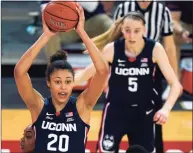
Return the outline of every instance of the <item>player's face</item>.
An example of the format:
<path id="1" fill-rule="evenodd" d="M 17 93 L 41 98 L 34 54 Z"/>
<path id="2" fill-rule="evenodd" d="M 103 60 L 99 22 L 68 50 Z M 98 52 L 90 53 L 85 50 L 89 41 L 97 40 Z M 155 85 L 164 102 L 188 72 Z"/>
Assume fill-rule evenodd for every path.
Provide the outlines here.
<path id="1" fill-rule="evenodd" d="M 123 23 L 122 27 L 122 31 L 123 35 L 127 42 L 130 46 L 134 46 L 143 39 L 143 36 L 145 32 L 145 27 L 142 21 L 140 20 L 136 20 L 128 18 L 126 18 Z"/>
<path id="2" fill-rule="evenodd" d="M 74 81 L 73 76 L 71 72 L 67 70 L 57 70 L 51 74 L 50 77 L 50 81 L 47 81 L 47 84 L 50 89 L 52 97 L 55 101 L 59 103 L 63 103 L 67 102 L 68 99 L 72 92 L 72 90 L 74 85 Z"/>
<path id="3" fill-rule="evenodd" d="M 35 146 L 35 133 L 31 126 L 28 126 L 24 131 L 23 137 L 21 139 L 20 144 L 22 152 L 25 153 L 32 152 L 34 150 Z"/>

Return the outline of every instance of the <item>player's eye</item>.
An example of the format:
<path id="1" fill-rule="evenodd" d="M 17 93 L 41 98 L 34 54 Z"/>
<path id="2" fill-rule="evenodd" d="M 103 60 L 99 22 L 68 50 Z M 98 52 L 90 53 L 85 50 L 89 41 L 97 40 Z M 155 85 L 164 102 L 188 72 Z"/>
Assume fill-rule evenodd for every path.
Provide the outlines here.
<path id="1" fill-rule="evenodd" d="M 67 84 L 69 84 L 73 81 L 69 80 L 66 80 L 65 83 Z"/>
<path id="2" fill-rule="evenodd" d="M 126 29 L 125 32 L 129 33 L 131 31 L 128 29 Z"/>
<path id="3" fill-rule="evenodd" d="M 62 82 L 58 80 L 55 81 L 56 84 L 60 84 Z"/>

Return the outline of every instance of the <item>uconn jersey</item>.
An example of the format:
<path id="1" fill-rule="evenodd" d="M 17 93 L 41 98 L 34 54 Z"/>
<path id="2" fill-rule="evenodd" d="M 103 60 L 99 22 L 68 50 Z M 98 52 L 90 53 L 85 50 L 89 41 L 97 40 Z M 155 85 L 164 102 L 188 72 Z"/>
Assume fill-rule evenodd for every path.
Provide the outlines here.
<path id="1" fill-rule="evenodd" d="M 73 97 L 70 97 L 69 100 L 63 110 L 61 110 L 59 115 L 56 115 L 54 106 L 53 105 L 51 99 L 46 99 L 45 102 L 44 106 L 37 120 L 34 124 L 34 125 L 36 129 L 36 136 L 35 153 L 55 153 L 53 152 L 60 153 L 84 153 L 85 151 L 85 144 L 87 131 L 89 130 L 89 125 L 85 124 L 80 118 L 76 108 L 76 103 L 77 99 Z"/>
<path id="2" fill-rule="evenodd" d="M 143 49 L 141 53 L 133 60 L 129 58 L 125 55 L 125 39 L 121 39 L 117 41 L 115 41 L 114 46 L 114 58 L 112 63 L 111 74 L 109 81 L 109 92 L 107 98 L 108 101 L 110 101 L 112 106 L 116 105 L 118 106 L 145 105 L 145 101 L 148 102 L 151 100 L 153 92 L 153 76 L 152 78 L 154 68 L 154 64 L 152 61 L 152 54 L 155 43 L 155 42 L 146 38 L 144 38 L 145 44 Z"/>

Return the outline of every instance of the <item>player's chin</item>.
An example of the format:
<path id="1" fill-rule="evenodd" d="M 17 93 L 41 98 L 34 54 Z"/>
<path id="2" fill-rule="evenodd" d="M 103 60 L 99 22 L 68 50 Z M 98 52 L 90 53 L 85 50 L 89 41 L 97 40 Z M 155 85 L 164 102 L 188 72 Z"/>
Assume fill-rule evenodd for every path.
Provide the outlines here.
<path id="1" fill-rule="evenodd" d="M 62 97 L 58 97 L 57 100 L 59 103 L 66 103 L 69 98 L 68 94 L 67 96 L 60 98 Z"/>

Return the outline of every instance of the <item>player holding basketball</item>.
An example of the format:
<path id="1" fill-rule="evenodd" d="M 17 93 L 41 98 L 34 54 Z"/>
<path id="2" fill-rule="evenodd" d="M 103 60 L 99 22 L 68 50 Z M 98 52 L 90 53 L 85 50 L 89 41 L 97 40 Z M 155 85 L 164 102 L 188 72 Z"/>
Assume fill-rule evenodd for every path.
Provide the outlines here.
<path id="1" fill-rule="evenodd" d="M 145 21 L 143 15 L 138 12 L 130 12 L 125 16 L 117 20 L 106 33 L 95 38 L 94 41 L 97 46 L 102 49 L 104 57 L 111 66 L 111 72 L 108 84 L 109 88 L 105 106 L 103 111 L 103 115 L 98 144 L 98 148 L 99 152 L 118 152 L 119 145 L 122 138 L 126 133 L 129 138 L 129 145 L 140 145 L 150 152 L 154 151 L 154 137 L 153 122 L 160 124 L 166 123 L 170 112 L 181 92 L 182 88 L 173 70 L 170 65 L 164 49 L 161 44 L 152 40 L 143 37 L 145 30 Z M 171 87 L 171 91 L 167 100 L 161 109 L 156 112 L 155 113 L 154 98 L 155 93 L 153 88 L 154 84 L 153 78 L 154 68 L 156 63 L 158 64 L 163 74 Z M 91 65 L 74 77 L 77 83 L 87 80 L 95 74 L 95 68 Z"/>
<path id="2" fill-rule="evenodd" d="M 30 111 L 33 125 L 35 128 L 35 133 L 36 139 L 34 152 L 39 153 L 51 153 L 55 152 L 60 153 L 64 152 L 77 153 L 85 153 L 85 147 L 86 135 L 89 128 L 90 115 L 93 108 L 103 90 L 105 82 L 108 76 L 108 66 L 102 57 L 99 51 L 90 39 L 84 29 L 84 13 L 82 8 L 77 2 L 77 9 L 79 16 L 79 21 L 76 30 L 88 49 L 96 69 L 96 72 L 88 88 L 77 98 L 70 96 L 74 85 L 74 73 L 72 67 L 66 60 L 66 54 L 63 52 L 58 52 L 51 57 L 46 72 L 46 81 L 51 93 L 51 97 L 44 99 L 33 87 L 29 76 L 27 72 L 35 59 L 42 48 L 55 33 L 51 32 L 46 25 L 43 18 L 43 34 L 39 38 L 24 54 L 15 66 L 14 75 L 16 83 L 19 93 L 27 107 Z"/>

